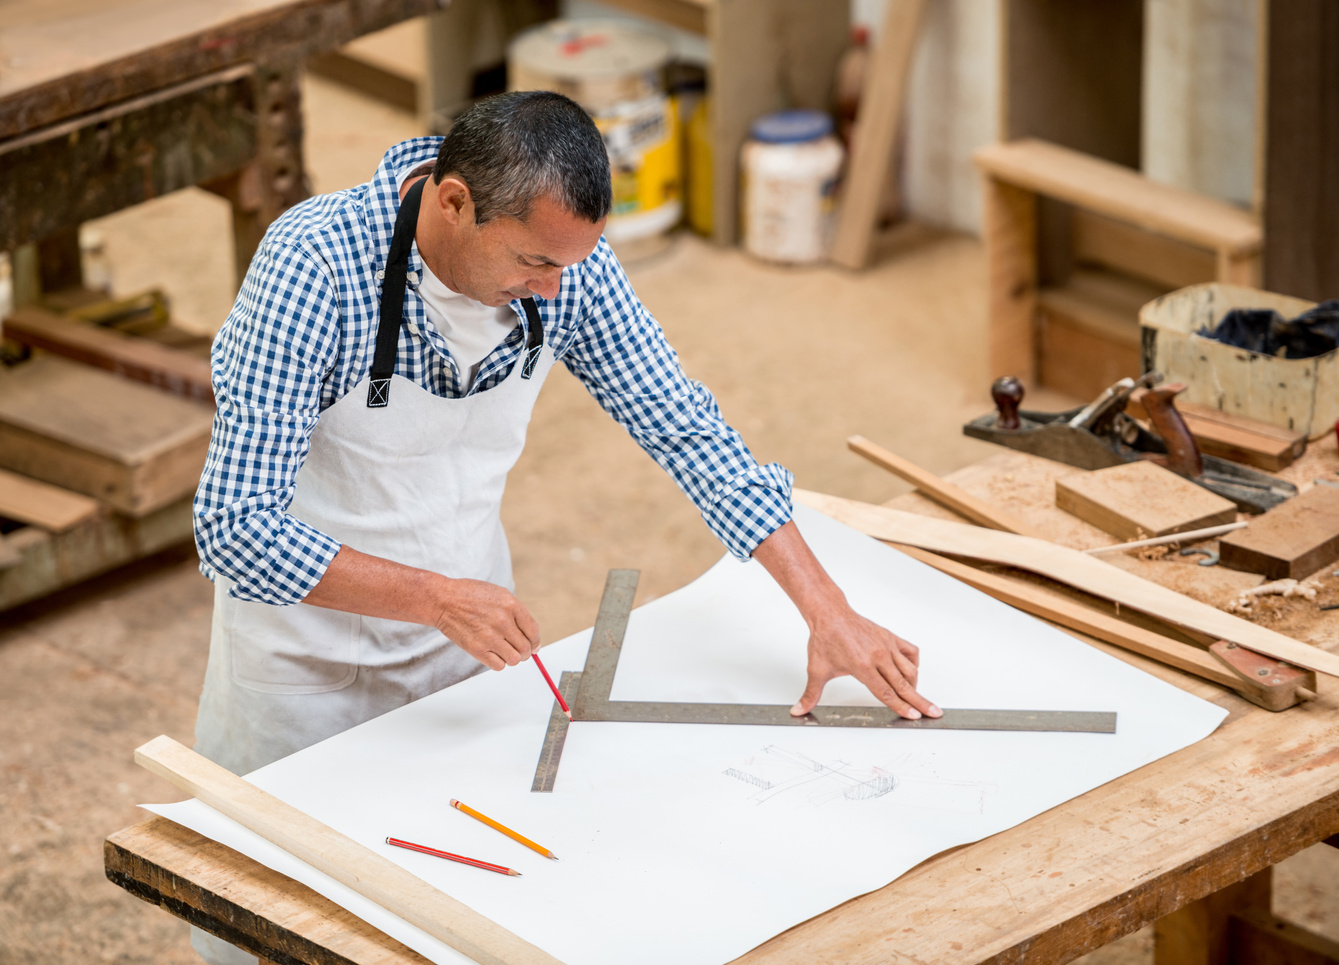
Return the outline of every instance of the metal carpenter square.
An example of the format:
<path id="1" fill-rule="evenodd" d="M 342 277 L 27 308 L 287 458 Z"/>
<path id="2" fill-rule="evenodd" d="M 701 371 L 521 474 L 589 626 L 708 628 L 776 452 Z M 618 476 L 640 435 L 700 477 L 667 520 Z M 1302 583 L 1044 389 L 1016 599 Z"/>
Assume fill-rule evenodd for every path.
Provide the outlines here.
<path id="1" fill-rule="evenodd" d="M 635 597 L 640 571 L 631 569 L 613 569 L 609 572 L 597 615 L 576 701 L 572 703 L 573 719 L 594 719 L 590 716 L 600 706 L 608 702 L 626 628 Z"/>
<path id="2" fill-rule="evenodd" d="M 532 792 L 552 792 L 555 783 L 558 767 L 565 742 L 569 719 L 555 700 L 532 785 Z M 580 684 L 582 673 L 564 671 L 560 677 L 559 689 L 564 699 L 571 705 Z"/>
<path id="3" fill-rule="evenodd" d="M 887 707 L 819 706 L 806 716 L 794 717 L 786 705 L 764 705 L 617 701 L 605 703 L 590 715 L 577 718 L 583 721 L 799 726 L 874 727 L 884 728 L 1105 733 L 1115 733 L 1117 714 L 1113 712 L 1056 711 L 981 709 L 945 709 L 941 718 L 904 719 Z"/>

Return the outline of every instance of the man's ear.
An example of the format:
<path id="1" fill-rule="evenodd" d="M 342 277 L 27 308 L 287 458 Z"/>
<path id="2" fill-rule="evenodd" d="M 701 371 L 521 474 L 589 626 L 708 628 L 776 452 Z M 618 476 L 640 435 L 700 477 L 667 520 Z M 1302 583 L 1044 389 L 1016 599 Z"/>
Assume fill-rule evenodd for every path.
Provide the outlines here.
<path id="1" fill-rule="evenodd" d="M 472 224 L 474 219 L 472 199 L 468 185 L 456 177 L 446 176 L 436 187 L 438 205 L 448 222 L 455 225 Z"/>

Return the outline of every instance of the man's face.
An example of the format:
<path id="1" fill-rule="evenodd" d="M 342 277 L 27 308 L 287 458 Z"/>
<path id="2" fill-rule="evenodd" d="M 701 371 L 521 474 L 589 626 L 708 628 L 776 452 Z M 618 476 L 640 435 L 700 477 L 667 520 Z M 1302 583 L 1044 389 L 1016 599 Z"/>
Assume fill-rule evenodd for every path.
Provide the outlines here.
<path id="1" fill-rule="evenodd" d="M 597 245 L 606 221 L 592 223 L 572 214 L 547 197 L 536 200 L 525 223 L 508 217 L 497 217 L 480 227 L 474 220 L 474 204 L 463 184 L 449 177 L 436 187 L 437 213 L 444 231 L 431 231 L 421 218 L 417 237 L 421 253 L 432 270 L 450 289 L 494 308 L 533 294 L 548 299 L 557 296 L 562 269 L 586 259 Z M 433 186 L 431 180 L 425 186 L 425 206 Z"/>

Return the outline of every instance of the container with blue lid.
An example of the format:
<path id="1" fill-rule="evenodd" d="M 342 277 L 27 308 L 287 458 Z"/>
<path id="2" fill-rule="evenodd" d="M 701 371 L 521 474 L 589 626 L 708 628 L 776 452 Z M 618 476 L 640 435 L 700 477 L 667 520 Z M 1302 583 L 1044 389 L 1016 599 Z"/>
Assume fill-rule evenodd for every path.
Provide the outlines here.
<path id="1" fill-rule="evenodd" d="M 833 123 L 830 115 L 822 111 L 811 109 L 792 109 L 767 114 L 755 120 L 750 128 L 750 139 L 763 143 L 776 144 L 799 143 L 817 140 L 832 133 Z"/>
<path id="2" fill-rule="evenodd" d="M 797 109 L 766 114 L 753 122 L 741 156 L 741 215 L 744 250 L 763 260 L 801 265 L 825 260 L 831 236 L 835 199 L 845 151 L 834 135 L 831 116 L 819 110 Z"/>

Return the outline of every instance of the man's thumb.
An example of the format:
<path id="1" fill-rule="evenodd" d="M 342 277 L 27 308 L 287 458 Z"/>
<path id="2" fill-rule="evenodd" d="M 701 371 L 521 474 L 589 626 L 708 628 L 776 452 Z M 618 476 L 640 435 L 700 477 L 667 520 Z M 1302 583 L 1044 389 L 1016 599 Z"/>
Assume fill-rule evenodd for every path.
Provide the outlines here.
<path id="1" fill-rule="evenodd" d="M 824 688 L 824 683 L 814 677 L 810 676 L 805 690 L 799 700 L 790 710 L 791 716 L 802 716 L 810 712 L 820 699 Z"/>

